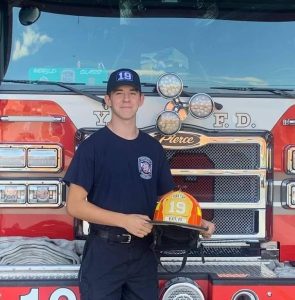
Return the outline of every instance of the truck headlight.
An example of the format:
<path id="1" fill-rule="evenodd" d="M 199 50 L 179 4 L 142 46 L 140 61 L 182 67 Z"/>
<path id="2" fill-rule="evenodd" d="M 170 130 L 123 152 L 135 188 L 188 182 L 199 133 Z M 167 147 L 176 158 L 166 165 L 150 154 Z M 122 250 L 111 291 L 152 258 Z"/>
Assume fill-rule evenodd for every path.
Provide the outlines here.
<path id="1" fill-rule="evenodd" d="M 13 184 L 1 184 L 0 187 L 0 204 L 24 204 L 26 201 L 26 186 L 21 184 L 17 185 Z"/>
<path id="2" fill-rule="evenodd" d="M 14 180 L 0 180 L 0 207 L 57 207 L 61 206 L 63 199 L 62 195 L 64 194 L 65 188 L 65 184 L 60 180 L 48 180 L 44 181 L 38 180 L 27 180 L 18 179 Z"/>
<path id="3" fill-rule="evenodd" d="M 15 146 L 5 145 L 0 148 L 0 168 L 3 170 L 13 168 L 24 168 L 26 164 L 26 152 L 24 147 L 19 147 Z"/>
<path id="4" fill-rule="evenodd" d="M 56 168 L 58 163 L 58 150 L 56 149 L 42 149 L 44 148 L 37 149 L 29 148 L 28 151 L 28 167 L 31 168 L 41 167 L 50 168 Z"/>
<path id="5" fill-rule="evenodd" d="M 286 150 L 285 158 L 286 162 L 286 169 L 288 173 L 290 173 L 294 174 L 295 172 L 295 148 L 293 145 L 292 147 L 288 147 Z"/>
<path id="6" fill-rule="evenodd" d="M 287 184 L 287 206 L 291 208 L 295 208 L 295 182 L 291 182 Z"/>
<path id="7" fill-rule="evenodd" d="M 176 112 L 172 111 L 164 111 L 158 116 L 157 120 L 156 125 L 158 129 L 162 134 L 166 135 L 170 135 L 174 134 L 179 131 L 179 130 L 181 127 L 181 121 L 179 116 Z"/>
<path id="8" fill-rule="evenodd" d="M 58 186 L 53 184 L 48 184 L 40 185 L 34 184 L 28 186 L 28 203 L 33 204 L 57 204 L 58 202 Z"/>
<path id="9" fill-rule="evenodd" d="M 181 93 L 183 89 L 183 83 L 181 79 L 176 74 L 172 73 L 168 73 L 163 75 L 158 79 L 157 86 L 157 90 L 159 94 L 165 98 L 174 98 L 178 97 Z"/>
<path id="10" fill-rule="evenodd" d="M 198 118 L 204 118 L 208 117 L 212 114 L 213 110 L 214 103 L 211 97 L 208 95 L 204 93 L 199 93 L 192 96 L 189 101 L 189 110 L 193 117 Z"/>
<path id="11" fill-rule="evenodd" d="M 61 170 L 62 166 L 62 150 L 61 146 L 57 145 L 49 144 L 38 144 L 34 145 L 30 144 L 0 144 L 0 171 L 13 171 L 24 172 L 57 172 Z"/>

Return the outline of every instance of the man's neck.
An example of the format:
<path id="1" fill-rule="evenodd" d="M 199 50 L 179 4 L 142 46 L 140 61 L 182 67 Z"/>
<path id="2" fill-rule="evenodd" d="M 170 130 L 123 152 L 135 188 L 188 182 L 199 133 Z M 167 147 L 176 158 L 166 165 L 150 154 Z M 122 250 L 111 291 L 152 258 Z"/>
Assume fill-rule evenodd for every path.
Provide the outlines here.
<path id="1" fill-rule="evenodd" d="M 131 123 L 127 122 L 122 124 L 122 122 L 119 123 L 121 124 L 117 124 L 115 121 L 111 120 L 107 125 L 107 126 L 112 132 L 121 137 L 127 140 L 131 140 L 136 139 L 139 133 L 139 130 L 133 122 Z"/>

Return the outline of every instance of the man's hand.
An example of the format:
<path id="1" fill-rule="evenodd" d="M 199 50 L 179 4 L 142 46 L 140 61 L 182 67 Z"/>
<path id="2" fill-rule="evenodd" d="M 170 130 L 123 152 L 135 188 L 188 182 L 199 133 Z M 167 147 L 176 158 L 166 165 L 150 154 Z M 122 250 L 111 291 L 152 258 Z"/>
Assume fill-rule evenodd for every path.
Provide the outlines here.
<path id="1" fill-rule="evenodd" d="M 132 234 L 138 237 L 142 238 L 149 234 L 150 233 L 152 229 L 152 224 L 149 222 L 151 221 L 149 217 L 145 215 L 133 214 L 128 214 L 130 215 L 126 215 L 124 228 L 131 234 Z"/>
<path id="2" fill-rule="evenodd" d="M 215 225 L 213 223 L 206 220 L 202 219 L 201 224 L 202 227 L 207 227 L 208 229 L 209 230 L 204 230 L 200 232 L 203 237 L 206 238 L 210 238 L 213 233 L 214 233 L 215 229 Z"/>

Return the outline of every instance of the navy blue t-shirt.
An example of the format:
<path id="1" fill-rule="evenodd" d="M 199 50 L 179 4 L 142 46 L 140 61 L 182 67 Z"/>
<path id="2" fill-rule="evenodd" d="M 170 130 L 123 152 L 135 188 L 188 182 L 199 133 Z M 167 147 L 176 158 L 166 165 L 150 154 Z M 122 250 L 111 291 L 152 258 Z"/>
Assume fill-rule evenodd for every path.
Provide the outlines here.
<path id="1" fill-rule="evenodd" d="M 133 213 L 147 215 L 152 218 L 158 197 L 170 191 L 175 187 L 168 163 L 163 149 L 160 143 L 147 134 L 141 131 L 136 139 L 132 140 L 126 140 L 113 133 L 108 127 L 104 127 L 93 134 L 80 144 L 72 160 L 64 179 L 67 184 L 73 183 L 83 187 L 88 193 L 88 201 L 102 208 L 109 210 L 128 214 Z"/>

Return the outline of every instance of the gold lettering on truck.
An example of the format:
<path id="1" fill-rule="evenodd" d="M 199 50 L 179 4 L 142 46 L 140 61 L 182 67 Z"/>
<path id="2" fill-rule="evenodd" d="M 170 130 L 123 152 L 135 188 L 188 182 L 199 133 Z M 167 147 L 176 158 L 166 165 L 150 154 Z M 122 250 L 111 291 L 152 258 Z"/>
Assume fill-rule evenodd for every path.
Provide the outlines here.
<path id="1" fill-rule="evenodd" d="M 184 132 L 179 132 L 176 134 L 168 136 L 166 136 L 159 133 L 154 133 L 153 136 L 160 142 L 163 147 L 174 148 L 179 148 L 183 147 L 188 148 L 192 148 L 198 146 L 200 143 L 200 135 L 194 133 Z"/>
<path id="2" fill-rule="evenodd" d="M 186 136 L 188 137 L 183 136 L 179 136 L 173 135 L 171 136 L 165 136 L 163 137 L 159 140 L 161 144 L 164 144 L 166 142 L 174 144 L 180 143 L 178 144 L 193 144 L 194 142 L 194 138 L 192 137 Z"/>

